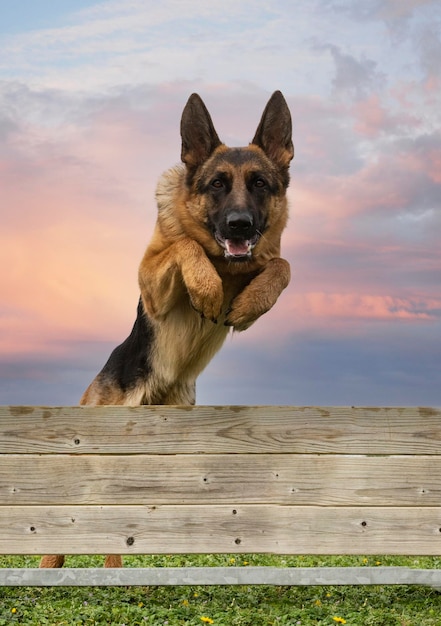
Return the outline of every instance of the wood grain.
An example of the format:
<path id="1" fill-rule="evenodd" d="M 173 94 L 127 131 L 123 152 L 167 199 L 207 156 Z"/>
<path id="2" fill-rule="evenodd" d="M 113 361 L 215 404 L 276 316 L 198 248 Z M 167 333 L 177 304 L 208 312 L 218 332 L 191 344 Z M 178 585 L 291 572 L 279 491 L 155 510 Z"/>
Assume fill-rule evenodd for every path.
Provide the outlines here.
<path id="1" fill-rule="evenodd" d="M 135 506 L 70 507 L 66 506 L 42 507 L 0 507 L 0 552 L 4 554 L 39 554 L 43 552 L 73 554 L 123 553 L 127 554 L 216 553 L 335 554 L 376 554 L 439 555 L 441 551 L 441 511 L 439 507 L 411 508 L 377 507 L 301 507 L 270 505 L 212 506 L 184 505 L 151 507 Z"/>
<path id="2" fill-rule="evenodd" d="M 321 407 L 253 407 L 247 406 L 225 407 L 181 407 L 159 406 L 125 407 L 0 407 L 0 453 L 58 453 L 81 454 L 155 453 L 159 454 L 216 453 L 275 453 L 310 454 L 319 453 L 342 454 L 439 454 L 441 447 L 441 410 L 431 408 Z"/>
<path id="3" fill-rule="evenodd" d="M 441 502 L 441 457 L 429 456 L 413 456 L 370 457 L 350 455 L 290 455 L 286 454 L 236 455 L 52 455 L 0 455 L 0 503 L 9 505 L 80 504 L 184 504 L 261 503 L 334 506 L 436 506 Z"/>
<path id="4" fill-rule="evenodd" d="M 0 407 L 0 554 L 79 553 L 228 553 L 271 552 L 281 554 L 372 554 L 441 555 L 441 410 L 425 408 L 277 407 L 149 407 Z"/>

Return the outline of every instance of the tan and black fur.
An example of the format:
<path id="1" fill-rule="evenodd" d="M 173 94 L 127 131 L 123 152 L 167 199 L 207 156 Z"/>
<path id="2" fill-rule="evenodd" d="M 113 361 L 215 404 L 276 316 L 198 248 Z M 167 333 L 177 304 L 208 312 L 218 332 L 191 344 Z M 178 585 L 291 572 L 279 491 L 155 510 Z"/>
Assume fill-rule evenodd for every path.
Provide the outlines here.
<path id="1" fill-rule="evenodd" d="M 130 336 L 113 351 L 106 364 L 84 393 L 80 404 L 94 405 L 195 404 L 195 380 L 220 348 L 231 328 L 237 331 L 245 330 L 273 306 L 290 279 L 289 263 L 280 257 L 280 241 L 288 216 L 286 192 L 289 181 L 289 165 L 294 153 L 291 135 L 291 116 L 283 95 L 277 91 L 270 98 L 253 139 L 247 147 L 229 148 L 220 141 L 204 103 L 197 94 L 191 95 L 181 116 L 182 164 L 163 173 L 157 188 L 158 217 L 155 230 L 139 267 L 140 297 L 136 320 Z M 62 566 L 64 556 L 56 555 L 43 557 L 41 567 Z M 112 554 L 106 558 L 106 566 L 121 566 L 121 557 Z"/>

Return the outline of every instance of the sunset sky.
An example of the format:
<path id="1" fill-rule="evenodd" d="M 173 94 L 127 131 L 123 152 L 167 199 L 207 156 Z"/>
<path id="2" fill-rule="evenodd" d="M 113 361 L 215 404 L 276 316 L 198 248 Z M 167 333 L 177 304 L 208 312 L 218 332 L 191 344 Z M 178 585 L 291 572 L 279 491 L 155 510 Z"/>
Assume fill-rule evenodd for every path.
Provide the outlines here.
<path id="1" fill-rule="evenodd" d="M 153 193 L 159 174 L 180 160 L 179 120 L 187 98 L 195 90 L 204 99 L 221 139 L 230 146 L 246 145 L 253 136 L 267 100 L 275 89 L 283 91 L 292 113 L 296 155 L 291 168 L 290 219 L 281 250 L 292 266 L 292 282 L 273 309 L 245 333 L 232 335 L 198 381 L 199 404 L 386 405 L 441 405 L 441 2 L 426 0 L 129 0 L 24 0 L 0 3 L 0 404 L 76 404 L 86 386 L 101 368 L 113 348 L 127 336 L 133 324 L 138 296 L 137 269 L 157 217 Z"/>

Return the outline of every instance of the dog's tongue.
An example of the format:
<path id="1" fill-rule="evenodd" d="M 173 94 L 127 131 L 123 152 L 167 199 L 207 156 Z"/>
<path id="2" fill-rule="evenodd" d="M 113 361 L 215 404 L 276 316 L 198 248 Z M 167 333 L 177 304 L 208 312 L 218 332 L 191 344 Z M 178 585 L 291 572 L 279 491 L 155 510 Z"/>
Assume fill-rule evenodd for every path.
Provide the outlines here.
<path id="1" fill-rule="evenodd" d="M 246 240 L 242 240 L 226 239 L 225 242 L 227 251 L 230 255 L 235 256 L 243 256 L 248 254 L 249 250 L 249 242 Z"/>

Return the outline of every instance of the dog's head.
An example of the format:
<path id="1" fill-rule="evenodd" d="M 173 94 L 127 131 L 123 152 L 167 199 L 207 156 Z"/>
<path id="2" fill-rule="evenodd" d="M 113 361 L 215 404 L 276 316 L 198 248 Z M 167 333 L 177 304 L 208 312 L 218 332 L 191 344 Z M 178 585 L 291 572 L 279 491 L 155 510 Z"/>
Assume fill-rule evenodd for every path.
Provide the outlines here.
<path id="1" fill-rule="evenodd" d="M 182 158 L 187 170 L 187 185 L 193 198 L 203 198 L 203 216 L 200 210 L 201 202 L 193 204 L 198 220 L 202 220 L 216 247 L 216 254 L 211 243 L 209 251 L 215 255 L 222 254 L 230 261 L 240 262 L 252 259 L 254 249 L 266 231 L 279 222 L 282 230 L 286 222 L 286 202 L 280 202 L 284 199 L 289 180 L 289 165 L 294 153 L 291 135 L 292 131 L 290 112 L 281 91 L 276 91 L 270 99 L 264 111 L 253 140 L 248 147 L 229 148 L 220 141 L 208 111 L 200 97 L 194 93 L 189 99 L 183 112 L 181 124 Z"/>

